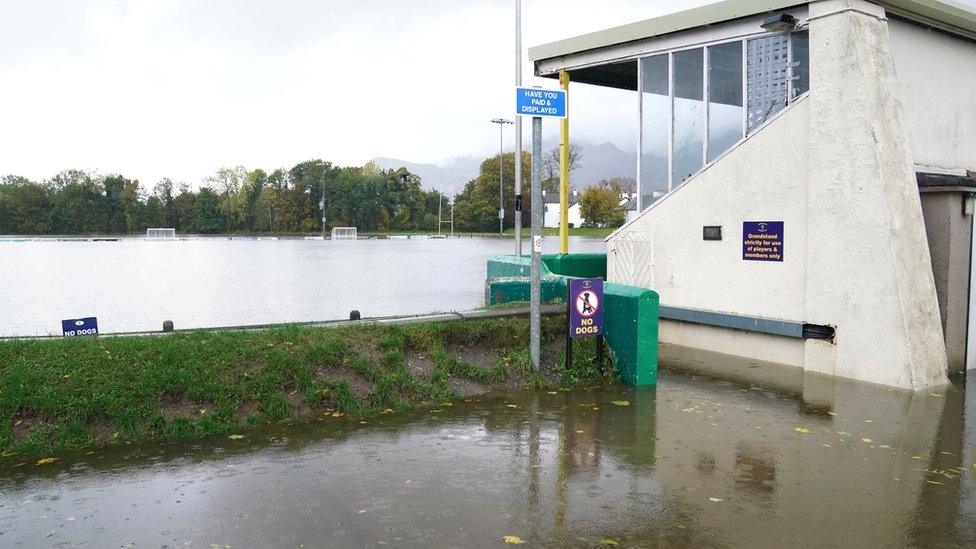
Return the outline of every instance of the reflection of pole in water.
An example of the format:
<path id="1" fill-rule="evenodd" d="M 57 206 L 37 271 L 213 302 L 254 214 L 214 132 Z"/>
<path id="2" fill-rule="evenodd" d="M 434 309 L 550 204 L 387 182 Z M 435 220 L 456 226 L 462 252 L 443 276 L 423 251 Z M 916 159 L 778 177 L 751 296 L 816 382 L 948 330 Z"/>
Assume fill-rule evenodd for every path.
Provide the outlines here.
<path id="1" fill-rule="evenodd" d="M 540 449 L 540 430 L 537 412 L 539 408 L 539 394 L 534 394 L 530 402 L 529 409 L 529 460 L 528 464 L 529 470 L 529 506 L 532 528 L 533 539 L 539 539 L 539 526 L 541 522 L 541 501 L 540 472 L 541 468 Z"/>
<path id="2" fill-rule="evenodd" d="M 572 425 L 567 426 L 568 421 L 564 421 L 559 430 L 557 453 L 556 485 L 555 494 L 555 531 L 560 532 L 564 526 L 567 509 L 566 493 L 567 491 L 567 481 L 570 475 L 568 466 L 570 446 L 567 440 L 572 430 Z M 566 418 L 571 417 L 567 413 Z"/>

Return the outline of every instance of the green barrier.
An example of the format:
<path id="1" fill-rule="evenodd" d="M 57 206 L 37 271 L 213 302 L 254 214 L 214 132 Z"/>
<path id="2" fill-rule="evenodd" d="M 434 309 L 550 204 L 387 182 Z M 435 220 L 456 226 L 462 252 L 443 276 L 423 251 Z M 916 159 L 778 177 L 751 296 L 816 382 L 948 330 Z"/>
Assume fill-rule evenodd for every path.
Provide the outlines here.
<path id="1" fill-rule="evenodd" d="M 652 290 L 614 283 L 607 283 L 604 288 L 604 329 L 606 342 L 612 348 L 623 380 L 632 385 L 655 385 L 657 376 L 658 347 L 659 295 Z M 542 302 L 565 301 L 569 277 L 606 277 L 606 254 L 546 254 L 540 267 Z M 530 257 L 497 256 L 489 259 L 487 267 L 486 304 L 491 305 L 510 302 L 524 302 L 530 300 Z"/>
<path id="2" fill-rule="evenodd" d="M 586 254 L 543 254 L 542 260 L 551 272 L 555 274 L 581 278 L 607 278 L 607 255 L 603 253 L 588 253 Z"/>

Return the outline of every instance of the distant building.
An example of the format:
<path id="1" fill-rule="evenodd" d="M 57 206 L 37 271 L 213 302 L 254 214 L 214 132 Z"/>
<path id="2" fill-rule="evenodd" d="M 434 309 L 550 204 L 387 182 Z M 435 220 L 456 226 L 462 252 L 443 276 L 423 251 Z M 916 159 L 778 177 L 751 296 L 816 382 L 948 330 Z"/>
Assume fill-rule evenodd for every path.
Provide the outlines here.
<path id="1" fill-rule="evenodd" d="M 550 193 L 543 191 L 543 201 L 545 205 L 545 209 L 543 226 L 547 228 L 558 228 L 560 220 L 560 201 L 558 192 Z M 568 212 L 568 223 L 573 227 L 581 227 L 583 222 L 580 212 L 579 203 L 578 199 L 579 195 L 578 191 L 572 190 L 570 198 Z"/>
<path id="2" fill-rule="evenodd" d="M 636 192 L 629 194 L 622 194 L 619 204 L 626 209 L 626 213 L 625 224 L 630 222 L 636 219 L 638 211 L 638 201 Z"/>
<path id="3" fill-rule="evenodd" d="M 935 0 L 824 0 L 798 3 L 794 0 L 729 0 L 529 49 L 536 75 L 553 78 L 565 69 L 573 82 L 633 91 L 633 125 L 641 150 L 633 170 L 640 190 L 633 216 L 608 239 L 608 280 L 652 288 L 661 294 L 660 341 L 792 366 L 801 370 L 914 389 L 946 383 L 947 373 L 976 367 L 976 304 L 972 287 L 973 214 L 976 180 L 976 11 L 955 2 Z"/>

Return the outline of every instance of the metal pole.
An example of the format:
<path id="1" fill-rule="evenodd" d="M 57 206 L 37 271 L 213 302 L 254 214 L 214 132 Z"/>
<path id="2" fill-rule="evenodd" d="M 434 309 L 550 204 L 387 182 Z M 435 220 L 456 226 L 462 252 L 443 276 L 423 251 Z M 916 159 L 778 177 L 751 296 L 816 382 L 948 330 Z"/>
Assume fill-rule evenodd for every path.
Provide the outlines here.
<path id="1" fill-rule="evenodd" d="M 438 236 L 442 235 L 441 234 L 441 230 L 443 221 L 442 220 L 442 199 L 443 197 L 439 190 L 438 192 L 439 197 L 438 214 Z"/>
<path id="2" fill-rule="evenodd" d="M 532 241 L 531 264 L 530 317 L 530 353 L 533 371 L 539 372 L 540 368 L 541 308 L 541 281 L 540 270 L 542 239 L 542 214 L 543 210 L 541 182 L 542 130 L 542 117 L 532 117 L 532 153 L 531 176 L 531 227 Z"/>
<path id="3" fill-rule="evenodd" d="M 565 338 L 565 366 L 566 370 L 572 370 L 573 364 L 573 340 L 568 329 L 567 328 Z M 572 277 L 567 280 L 567 290 L 566 307 L 567 323 L 571 315 L 572 300 L 571 291 L 571 286 Z"/>
<path id="4" fill-rule="evenodd" d="M 499 128 L 500 132 L 499 137 L 499 214 L 499 234 L 503 235 L 504 208 L 503 199 L 503 128 L 504 124 L 499 124 Z"/>
<path id="5" fill-rule="evenodd" d="M 322 179 L 321 184 L 320 205 L 321 209 L 321 235 L 324 240 L 325 234 L 325 200 L 324 196 L 325 186 L 325 169 L 323 169 Z"/>
<path id="6" fill-rule="evenodd" d="M 515 197 L 521 196 L 522 188 L 522 117 L 516 117 L 515 124 L 515 164 L 514 168 L 515 186 Z M 516 0 L 516 87 L 522 86 L 521 26 L 521 0 Z M 517 208 L 515 214 L 515 256 L 522 256 L 522 226 L 521 209 Z"/>
<path id="7" fill-rule="evenodd" d="M 561 120 L 560 129 L 560 222 L 559 230 L 560 244 L 560 254 L 569 254 L 568 243 L 568 215 L 570 187 L 569 182 L 569 120 L 568 116 L 569 74 L 565 71 L 559 71 L 559 78 L 560 86 L 566 93 L 567 110 L 566 117 Z"/>

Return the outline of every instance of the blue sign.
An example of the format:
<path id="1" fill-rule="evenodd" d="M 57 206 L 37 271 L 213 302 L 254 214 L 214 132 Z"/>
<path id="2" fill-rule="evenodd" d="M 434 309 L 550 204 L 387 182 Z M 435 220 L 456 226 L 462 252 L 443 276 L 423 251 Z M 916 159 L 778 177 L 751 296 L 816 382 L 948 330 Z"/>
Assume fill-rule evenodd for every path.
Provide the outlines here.
<path id="1" fill-rule="evenodd" d="M 565 118 L 567 115 L 566 110 L 566 92 L 561 90 L 551 90 L 539 88 L 529 88 L 517 87 L 516 92 L 516 116 Z"/>
<path id="2" fill-rule="evenodd" d="M 604 322 L 603 307 L 603 287 L 604 281 L 600 278 L 576 278 L 569 281 L 569 335 L 573 338 L 603 335 Z"/>
<path id="3" fill-rule="evenodd" d="M 784 221 L 744 221 L 743 229 L 742 259 L 753 261 L 771 261 L 782 262 L 784 251 Z"/>
<path id="4" fill-rule="evenodd" d="M 70 337 L 90 335 L 98 335 L 98 327 L 96 317 L 88 317 L 86 318 L 62 320 L 63 337 Z"/>

